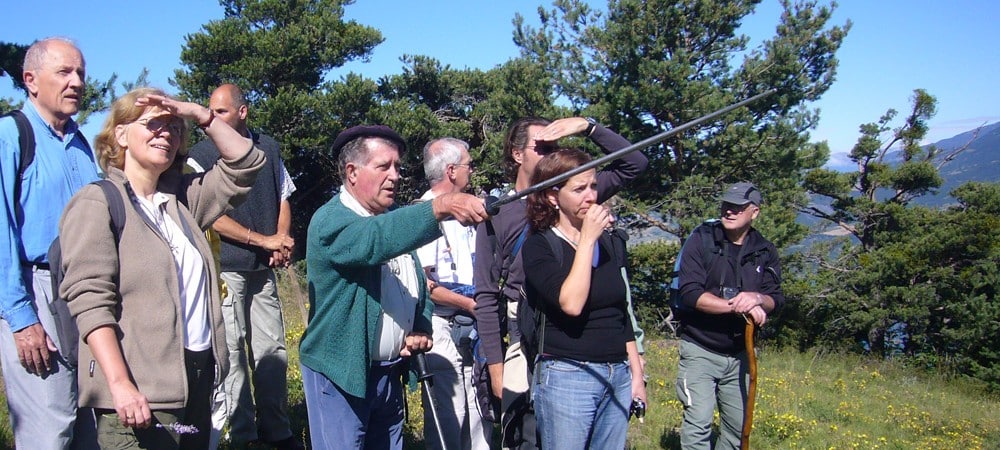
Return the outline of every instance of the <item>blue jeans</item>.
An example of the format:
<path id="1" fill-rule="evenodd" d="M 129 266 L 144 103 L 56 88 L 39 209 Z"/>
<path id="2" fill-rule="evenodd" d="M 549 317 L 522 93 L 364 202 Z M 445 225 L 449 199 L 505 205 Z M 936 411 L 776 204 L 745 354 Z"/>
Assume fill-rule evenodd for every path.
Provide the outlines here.
<path id="1" fill-rule="evenodd" d="M 681 339 L 679 349 L 679 366 L 676 385 L 676 393 L 683 406 L 683 420 L 681 428 L 681 446 L 685 449 L 736 449 L 740 447 L 746 389 L 748 378 L 746 352 L 733 356 L 729 356 L 711 352 L 694 343 Z M 716 406 L 718 406 L 720 417 L 719 435 L 714 447 L 711 443 L 711 427 Z"/>
<path id="2" fill-rule="evenodd" d="M 532 393 L 540 438 L 541 448 L 552 449 L 607 449 L 624 448 L 628 429 L 628 416 L 631 403 L 631 372 L 627 361 L 612 363 L 593 363 L 561 358 L 542 357 L 537 366 Z"/>
<path id="3" fill-rule="evenodd" d="M 401 378 L 403 364 L 384 365 L 374 362 L 369 372 L 366 397 L 360 398 L 347 394 L 334 384 L 324 375 L 300 364 L 307 406 L 312 449 L 402 449 L 403 407 L 403 396 Z"/>

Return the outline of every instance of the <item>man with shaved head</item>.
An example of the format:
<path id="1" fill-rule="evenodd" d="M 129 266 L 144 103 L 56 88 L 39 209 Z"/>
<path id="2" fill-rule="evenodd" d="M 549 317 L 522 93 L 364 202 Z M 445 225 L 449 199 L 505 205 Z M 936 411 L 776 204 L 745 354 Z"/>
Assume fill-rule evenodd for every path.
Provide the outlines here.
<path id="1" fill-rule="evenodd" d="M 296 189 L 283 163 L 277 142 L 270 137 L 250 130 L 247 125 L 248 109 L 243 92 L 234 84 L 224 84 L 215 89 L 208 104 L 214 114 L 245 136 L 252 138 L 256 146 L 265 152 L 267 161 L 244 203 L 216 221 L 213 227 L 222 237 L 221 254 L 221 277 L 227 288 L 223 308 L 231 368 L 213 403 L 213 448 L 217 443 L 224 425 L 228 419 L 230 441 L 236 445 L 259 441 L 278 449 L 298 449 L 303 447 L 292 434 L 287 412 L 287 356 L 282 312 L 273 268 L 288 266 L 295 243 L 290 236 L 291 208 L 288 198 Z M 194 166 L 211 167 L 220 156 L 212 140 L 204 140 L 191 149 Z"/>
<path id="2" fill-rule="evenodd" d="M 77 190 L 98 178 L 93 152 L 72 118 L 80 108 L 85 86 L 85 62 L 82 54 L 73 42 L 64 38 L 47 38 L 34 43 L 27 51 L 23 67 L 23 78 L 29 94 L 21 112 L 31 130 L 22 134 L 13 116 L 0 118 L 0 189 L 4 199 L 0 221 L 6 232 L 0 235 L 0 272 L 3 278 L 0 289 L 0 351 L 9 412 L 17 449 L 93 448 L 96 444 L 93 414 L 83 410 L 77 420 L 77 367 L 78 329 L 65 301 L 57 301 L 51 289 L 47 251 L 58 232 L 58 222 L 64 207 Z M 21 172 L 24 151 L 21 138 L 33 138 L 34 158 Z"/>

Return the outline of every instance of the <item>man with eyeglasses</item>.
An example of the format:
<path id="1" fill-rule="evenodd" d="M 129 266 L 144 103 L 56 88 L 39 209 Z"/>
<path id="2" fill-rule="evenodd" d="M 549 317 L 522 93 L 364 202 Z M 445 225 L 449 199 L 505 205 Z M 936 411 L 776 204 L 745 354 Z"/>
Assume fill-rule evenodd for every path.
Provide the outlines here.
<path id="1" fill-rule="evenodd" d="M 473 370 L 474 309 L 473 264 L 475 257 L 475 227 L 464 226 L 453 220 L 445 220 L 440 223 L 442 237 L 418 249 L 417 254 L 427 276 L 430 298 L 434 305 L 432 320 L 434 346 L 427 354 L 428 369 L 434 376 L 434 383 L 424 390 L 425 402 L 429 393 L 433 398 L 440 423 L 436 425 L 430 408 L 424 408 L 424 425 L 425 441 L 428 449 L 489 449 L 493 426 L 484 422 L 474 385 Z M 468 191 L 473 170 L 468 142 L 448 137 L 429 141 L 423 148 L 423 161 L 425 174 L 431 187 L 419 200 L 430 201 L 442 194 Z M 437 436 L 437 429 L 442 430 L 443 436 Z"/>
<path id="2" fill-rule="evenodd" d="M 698 227 L 685 242 L 676 264 L 678 304 L 673 306 L 680 324 L 679 367 L 675 390 L 684 408 L 681 430 L 681 445 L 683 449 L 740 448 L 749 363 L 744 338 L 747 320 L 751 320 L 758 326 L 763 325 L 769 315 L 785 303 L 780 284 L 780 264 L 776 247 L 751 226 L 759 215 L 762 198 L 760 191 L 751 183 L 741 182 L 727 186 L 721 198 L 720 219 L 706 222 Z M 720 422 L 718 441 L 711 445 L 711 428 L 716 404 L 719 408 Z"/>
<path id="3" fill-rule="evenodd" d="M 8 406 L 16 448 L 96 448 L 96 433 L 91 410 L 77 410 L 77 367 L 78 329 L 66 302 L 56 300 L 52 293 L 47 252 L 58 233 L 58 221 L 66 204 L 81 187 L 99 178 L 93 152 L 72 117 L 78 112 L 83 98 L 85 83 L 85 59 L 74 43 L 64 38 L 45 38 L 28 47 L 23 66 L 23 79 L 28 91 L 28 100 L 20 111 L 30 125 L 30 135 L 22 135 L 12 117 L 0 118 L 0 164 L 4 211 L 0 216 L 5 231 L 0 238 L 0 268 L 3 278 L 0 300 L 0 350 Z M 34 160 L 20 172 L 24 150 L 20 139 L 30 136 L 34 142 Z"/>

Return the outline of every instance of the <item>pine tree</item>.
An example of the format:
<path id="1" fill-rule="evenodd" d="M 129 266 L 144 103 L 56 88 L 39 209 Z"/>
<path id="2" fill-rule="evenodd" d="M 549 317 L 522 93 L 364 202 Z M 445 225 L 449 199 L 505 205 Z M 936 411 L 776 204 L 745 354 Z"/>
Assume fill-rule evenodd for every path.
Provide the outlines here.
<path id="1" fill-rule="evenodd" d="M 818 121 L 818 112 L 806 108 L 806 102 L 818 99 L 832 84 L 838 63 L 834 55 L 851 25 L 827 27 L 833 7 L 817 6 L 816 2 L 786 3 L 774 36 L 749 49 L 749 37 L 739 33 L 740 22 L 755 10 L 756 1 L 611 0 L 606 11 L 595 10 L 581 0 L 556 0 L 551 11 L 539 7 L 540 29 L 529 28 L 521 17 L 515 18 L 515 40 L 525 56 L 538 60 L 555 79 L 556 93 L 583 114 L 590 115 L 636 141 L 664 131 L 773 87 L 777 93 L 717 121 L 677 135 L 644 152 L 650 159 L 650 169 L 628 189 L 636 203 L 633 211 L 647 221 L 683 239 L 702 220 L 718 215 L 717 195 L 727 182 L 753 180 L 767 196 L 760 226 L 779 247 L 801 238 L 805 230 L 795 224 L 795 204 L 804 199 L 800 184 L 802 170 L 821 166 L 829 156 L 825 144 L 810 144 L 807 131 Z"/>
<path id="2" fill-rule="evenodd" d="M 806 175 L 805 186 L 812 194 L 829 199 L 829 206 L 807 205 L 803 210 L 840 230 L 841 237 L 823 242 L 808 250 L 792 271 L 793 285 L 802 302 L 793 307 L 795 326 L 812 331 L 805 338 L 812 344 L 836 348 L 852 348 L 884 357 L 900 353 L 932 366 L 940 365 L 982 378 L 1000 387 L 1000 355 L 980 344 L 1000 337 L 1000 309 L 992 304 L 997 292 L 998 266 L 1000 262 L 1000 184 L 966 184 L 951 193 L 959 205 L 940 210 L 916 205 L 913 200 L 936 190 L 942 183 L 940 168 L 966 147 L 948 152 L 920 144 L 928 130 L 927 122 L 936 113 L 936 99 L 921 89 L 914 92 L 912 109 L 895 128 L 896 111 L 891 109 L 876 122 L 860 125 L 861 136 L 849 156 L 857 165 L 858 171 L 842 173 L 826 169 L 814 169 Z"/>

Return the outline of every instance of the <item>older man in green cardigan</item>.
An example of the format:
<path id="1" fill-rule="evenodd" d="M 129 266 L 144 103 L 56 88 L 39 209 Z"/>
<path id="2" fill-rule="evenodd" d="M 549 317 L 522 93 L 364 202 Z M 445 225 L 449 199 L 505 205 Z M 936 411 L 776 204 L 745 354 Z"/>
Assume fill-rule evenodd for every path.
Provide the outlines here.
<path id="1" fill-rule="evenodd" d="M 307 259 L 310 300 L 309 322 L 300 345 L 301 368 L 307 404 L 312 448 L 401 449 L 403 415 L 402 358 L 431 349 L 431 310 L 423 272 L 414 250 L 441 236 L 438 221 L 452 218 L 469 226 L 487 218 L 482 199 L 459 193 L 443 195 L 431 201 L 401 208 L 393 208 L 395 192 L 399 179 L 399 161 L 406 142 L 387 126 L 355 126 L 339 134 L 333 145 L 343 183 L 342 191 L 316 212 L 308 228 Z"/>

